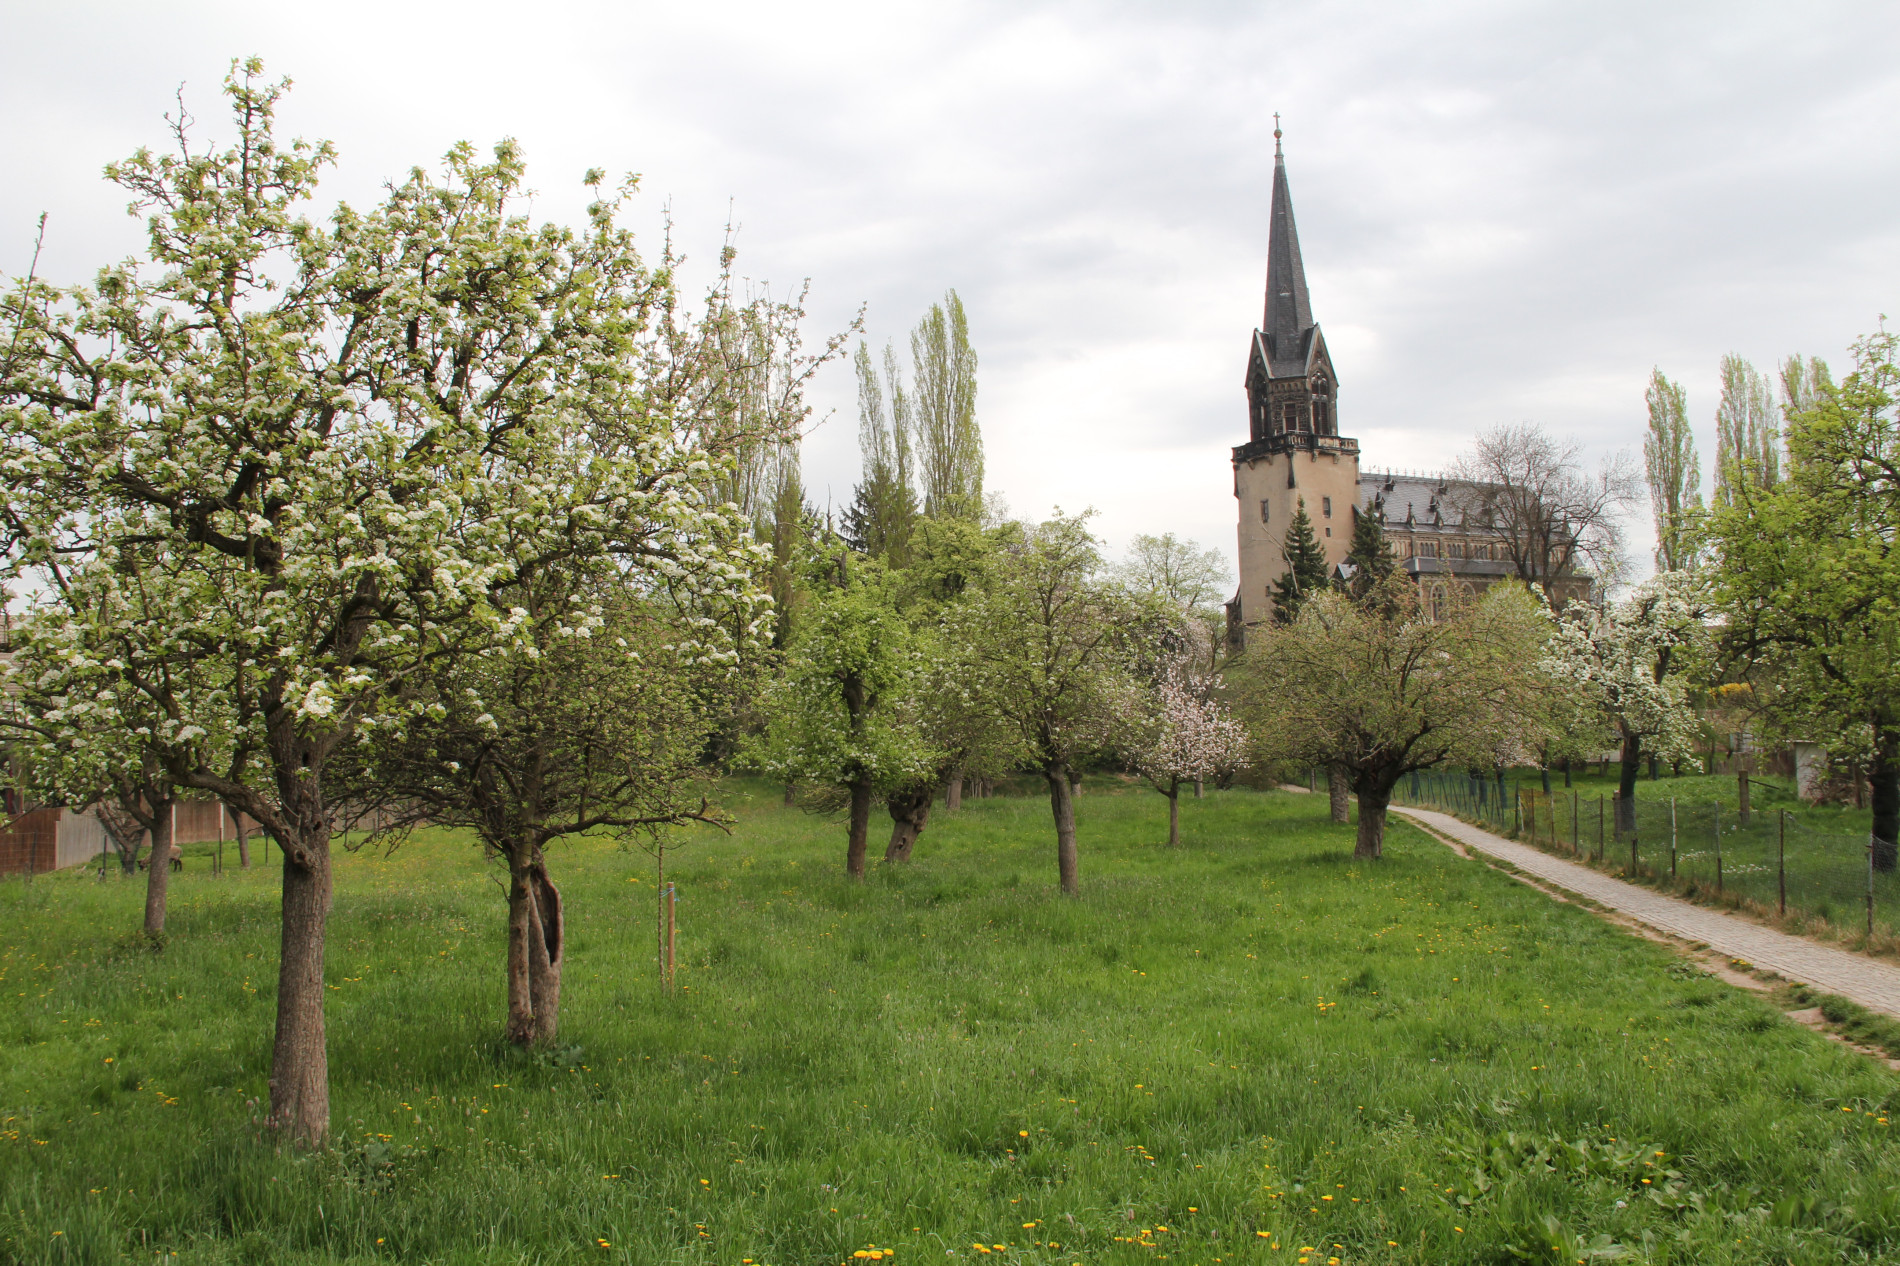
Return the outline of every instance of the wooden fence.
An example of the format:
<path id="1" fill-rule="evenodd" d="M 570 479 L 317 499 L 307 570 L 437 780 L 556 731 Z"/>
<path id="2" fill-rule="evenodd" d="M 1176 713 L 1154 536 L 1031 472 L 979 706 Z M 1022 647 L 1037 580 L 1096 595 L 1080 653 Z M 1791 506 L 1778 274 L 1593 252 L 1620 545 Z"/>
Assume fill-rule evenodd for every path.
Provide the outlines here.
<path id="1" fill-rule="evenodd" d="M 56 868 L 58 861 L 58 827 L 61 810 L 54 808 L 44 808 L 15 816 L 0 826 L 0 875 L 49 872 Z"/>

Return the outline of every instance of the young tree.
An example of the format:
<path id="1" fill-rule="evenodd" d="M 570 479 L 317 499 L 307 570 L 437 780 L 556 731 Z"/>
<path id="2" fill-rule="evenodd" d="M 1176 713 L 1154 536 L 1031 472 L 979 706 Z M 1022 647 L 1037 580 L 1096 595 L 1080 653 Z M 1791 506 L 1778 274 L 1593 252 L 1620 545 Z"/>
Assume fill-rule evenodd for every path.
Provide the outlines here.
<path id="1" fill-rule="evenodd" d="M 493 600 L 524 561 L 510 555 L 509 524 L 526 516 L 605 531 L 658 520 L 679 542 L 720 541 L 731 513 L 711 500 L 715 458 L 697 441 L 746 415 L 743 328 L 797 324 L 782 308 L 735 307 L 723 278 L 698 319 L 680 311 L 671 255 L 649 269 L 615 220 L 619 197 L 598 198 L 583 230 L 532 226 L 521 214 L 523 163 L 512 143 L 482 163 L 466 145 L 450 151 L 440 181 L 418 170 L 368 213 L 341 206 L 327 231 L 298 218 L 331 149 L 275 140 L 271 120 L 284 86 L 263 84 L 252 61 L 227 81 L 238 137 L 230 150 L 194 152 L 181 118 L 175 154 L 140 153 L 108 170 L 150 214 L 147 258 L 104 271 L 93 285 L 61 290 L 30 280 L 5 304 L 9 369 L 0 391 L 13 569 L 40 582 L 55 568 L 89 586 L 122 566 L 140 566 L 158 617 L 114 634 L 141 639 L 137 663 L 192 662 L 218 687 L 215 696 L 181 694 L 172 675 L 142 674 L 132 681 L 154 712 L 249 746 L 262 768 L 222 760 L 217 745 L 168 757 L 174 785 L 209 791 L 268 830 L 283 850 L 282 932 L 269 1120 L 297 1142 L 320 1143 L 329 1127 L 322 977 L 334 807 L 347 799 L 329 776 L 339 749 L 365 731 L 405 722 L 415 707 L 407 686 L 431 660 L 490 651 L 508 613 Z M 618 428 L 653 468 L 651 479 L 590 482 L 591 502 L 556 483 L 512 487 L 499 457 L 536 436 L 559 437 L 579 415 Z"/>
<path id="2" fill-rule="evenodd" d="M 1013 746 L 1040 771 L 1047 783 L 1056 832 L 1059 882 L 1064 893 L 1075 896 L 1080 887 L 1071 776 L 1079 757 L 1103 747 L 1110 731 L 1112 702 L 1122 682 L 1132 633 L 1148 613 L 1123 591 L 1102 581 L 1099 541 L 1088 531 L 1087 516 L 1058 515 L 1027 529 L 997 552 L 989 585 L 947 614 L 944 623 L 947 652 L 957 658 L 974 695 L 1008 733 Z"/>
<path id="3" fill-rule="evenodd" d="M 1873 755 L 1870 769 L 1876 868 L 1895 869 L 1900 825 L 1900 623 L 1891 598 L 1900 588 L 1900 559 L 1891 544 L 1900 533 L 1900 405 L 1900 367 L 1896 367 L 1896 337 L 1884 329 L 1855 343 L 1855 369 L 1839 384 L 1817 384 L 1816 406 L 1788 419 L 1789 478 L 1773 485 L 1739 479 L 1713 517 L 1711 533 L 1718 561 L 1714 584 L 1722 621 L 1721 656 L 1734 674 L 1776 680 L 1779 690 L 1758 692 L 1767 699 L 1784 692 L 1798 702 L 1792 711 L 1810 718 L 1831 712 L 1848 728 L 1865 727 Z"/>
<path id="4" fill-rule="evenodd" d="M 940 305 L 934 305 L 911 334 L 915 388 L 911 403 L 918 476 L 922 492 L 924 513 L 931 518 L 979 518 L 982 512 L 984 462 L 981 434 L 976 415 L 977 357 L 970 340 L 966 312 L 954 288 Z"/>
<path id="5" fill-rule="evenodd" d="M 1329 569 L 1302 497 L 1298 502 L 1295 516 L 1288 528 L 1282 548 L 1289 569 L 1273 585 L 1273 614 L 1276 622 L 1286 625 L 1294 621 L 1305 602 L 1329 588 Z"/>
<path id="6" fill-rule="evenodd" d="M 932 779 L 940 755 L 926 746 L 917 724 L 914 690 L 919 666 L 907 624 L 895 605 L 893 580 L 879 562 L 853 554 L 838 541 L 811 578 L 810 614 L 788 652 L 784 673 L 767 697 L 769 724 L 761 754 L 764 766 L 783 781 L 797 784 L 817 808 L 848 807 L 846 871 L 855 880 L 864 878 L 870 810 L 878 794 Z"/>
<path id="7" fill-rule="evenodd" d="M 1636 785 L 1644 755 L 1675 759 L 1692 755 L 1697 720 L 1681 670 L 1685 661 L 1707 642 L 1710 609 L 1699 582 L 1689 572 L 1671 571 L 1656 574 L 1619 603 L 1590 606 L 1575 603 L 1558 623 L 1543 670 L 1564 688 L 1580 688 L 1615 724 L 1620 740 L 1621 761 L 1617 812 L 1620 829 L 1634 829 Z"/>
<path id="8" fill-rule="evenodd" d="M 505 634 L 515 654 L 446 659 L 416 685 L 421 712 L 398 731 L 375 737 L 364 755 L 383 802 L 402 819 L 470 830 L 508 869 L 506 1039 L 518 1045 L 547 1045 L 557 1037 L 565 942 L 562 896 L 550 873 L 547 849 L 562 837 L 605 828 L 623 837 L 653 837 L 687 822 L 725 824 L 707 802 L 705 772 L 698 763 L 709 726 L 700 699 L 726 676 L 717 663 L 731 639 L 709 646 L 691 616 L 704 611 L 709 589 L 746 607 L 751 597 L 741 585 L 705 584 L 685 611 L 647 578 L 590 560 L 567 559 L 527 570 L 501 596 L 515 605 Z"/>
<path id="9" fill-rule="evenodd" d="M 1586 569 L 1603 589 L 1621 566 L 1621 512 L 1640 495 L 1640 482 L 1622 453 L 1602 461 L 1594 471 L 1585 469 L 1581 445 L 1574 441 L 1558 441 L 1533 424 L 1502 425 L 1479 434 L 1473 454 L 1454 463 L 1451 495 L 1470 519 L 1493 529 L 1520 582 L 1542 588 L 1562 605 L 1560 580 Z"/>
<path id="10" fill-rule="evenodd" d="M 1774 390 L 1766 375 L 1759 373 L 1747 359 L 1728 353 L 1720 363 L 1721 392 L 1716 415 L 1717 439 L 1715 501 L 1725 506 L 1734 500 L 1739 486 L 1745 483 L 1764 488 L 1771 487 L 1779 480 L 1780 435 L 1775 420 Z"/>
<path id="11" fill-rule="evenodd" d="M 1360 811 L 1355 857 L 1377 858 L 1382 851 L 1386 811 L 1398 779 L 1411 771 L 1446 764 L 1494 760 L 1501 742 L 1526 755 L 1535 749 L 1537 701 L 1542 685 L 1524 668 L 1535 661 L 1548 631 L 1546 618 L 1527 593 L 1514 586 L 1496 586 L 1477 600 L 1457 600 L 1436 620 L 1425 618 L 1415 586 L 1396 578 L 1381 601 L 1355 604 L 1337 593 L 1312 598 L 1292 624 L 1275 626 L 1249 648 L 1239 676 L 1246 714 L 1261 751 L 1288 762 L 1343 766 L 1349 773 Z"/>
<path id="12" fill-rule="evenodd" d="M 1189 628 L 1174 635 L 1181 644 L 1168 655 L 1159 680 L 1130 686 L 1116 703 L 1114 743 L 1128 765 L 1169 801 L 1169 847 L 1180 846 L 1179 799 L 1182 788 L 1245 766 L 1249 739 L 1245 729 L 1220 702 L 1206 697 L 1194 678 L 1202 658 L 1192 643 L 1195 631 Z"/>
<path id="13" fill-rule="evenodd" d="M 1644 443 L 1645 470 L 1657 538 L 1654 563 L 1659 571 L 1692 570 L 1697 559 L 1696 534 L 1702 511 L 1699 460 L 1687 414 L 1685 390 L 1654 369 L 1646 394 L 1649 430 Z"/>

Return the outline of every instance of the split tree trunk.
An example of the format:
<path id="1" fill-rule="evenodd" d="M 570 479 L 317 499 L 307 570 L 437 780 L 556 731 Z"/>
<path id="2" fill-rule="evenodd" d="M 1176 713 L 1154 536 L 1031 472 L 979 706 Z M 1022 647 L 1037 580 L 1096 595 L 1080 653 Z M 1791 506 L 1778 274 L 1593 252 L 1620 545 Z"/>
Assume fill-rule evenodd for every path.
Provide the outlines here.
<path id="1" fill-rule="evenodd" d="M 914 790 L 894 793 L 887 797 L 887 806 L 893 821 L 893 829 L 885 856 L 885 862 L 902 862 L 910 859 L 915 843 L 925 828 L 933 796 L 933 789 L 927 786 L 920 791 Z"/>
<path id="2" fill-rule="evenodd" d="M 1072 783 L 1068 770 L 1059 763 L 1045 770 L 1045 779 L 1049 788 L 1052 812 L 1057 835 L 1059 879 L 1062 892 L 1071 896 L 1079 894 L 1079 882 Z"/>
<path id="3" fill-rule="evenodd" d="M 143 929 L 147 937 L 158 938 L 164 933 L 174 831 L 173 799 L 167 798 L 153 802 L 152 846 L 149 855 Z"/>
<path id="4" fill-rule="evenodd" d="M 1335 823 L 1344 824 L 1349 821 L 1349 798 L 1352 788 L 1348 775 L 1344 767 L 1338 764 L 1330 764 L 1328 770 L 1331 820 Z"/>
<path id="5" fill-rule="evenodd" d="M 548 875 L 545 860 L 538 851 L 529 872 L 531 901 L 528 931 L 528 979 L 532 1017 L 531 1041 L 538 1046 L 551 1045 L 557 1036 L 563 964 L 564 918 L 560 894 Z"/>
<path id="6" fill-rule="evenodd" d="M 849 784 L 850 800 L 847 857 L 847 873 L 852 879 L 865 878 L 868 828 L 872 797 L 872 788 L 869 779 L 861 779 Z"/>

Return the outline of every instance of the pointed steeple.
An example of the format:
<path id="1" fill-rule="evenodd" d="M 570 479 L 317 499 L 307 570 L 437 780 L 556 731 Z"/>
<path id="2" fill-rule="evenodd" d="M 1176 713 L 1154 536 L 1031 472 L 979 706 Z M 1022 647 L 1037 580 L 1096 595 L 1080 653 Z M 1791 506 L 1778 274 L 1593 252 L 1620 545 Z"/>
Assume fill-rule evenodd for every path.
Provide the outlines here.
<path id="1" fill-rule="evenodd" d="M 1267 335 L 1275 372 L 1303 373 L 1306 334 L 1314 325 L 1280 140 L 1281 134 L 1276 113 L 1274 175 L 1271 205 L 1267 290 L 1262 332 Z"/>

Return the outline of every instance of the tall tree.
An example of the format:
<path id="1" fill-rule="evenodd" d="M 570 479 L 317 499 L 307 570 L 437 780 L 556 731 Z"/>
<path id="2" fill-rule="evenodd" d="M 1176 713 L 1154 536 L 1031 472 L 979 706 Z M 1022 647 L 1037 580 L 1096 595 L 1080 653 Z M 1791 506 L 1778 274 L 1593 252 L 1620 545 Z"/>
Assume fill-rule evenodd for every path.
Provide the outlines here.
<path id="1" fill-rule="evenodd" d="M 977 356 L 970 341 L 967 314 L 954 288 L 941 303 L 933 306 L 910 335 L 914 370 L 912 408 L 917 470 L 927 517 L 977 519 L 983 510 L 984 459 L 981 434 L 976 414 Z"/>
<path id="2" fill-rule="evenodd" d="M 1784 423 L 1791 421 L 1795 415 L 1806 413 L 1817 407 L 1833 384 L 1830 371 L 1826 362 L 1816 357 L 1804 358 L 1797 354 L 1784 360 L 1780 368 L 1781 406 Z"/>
<path id="3" fill-rule="evenodd" d="M 1112 703 L 1126 676 L 1131 637 L 1146 613 L 1117 586 L 1103 583 L 1100 543 L 1088 530 L 1087 517 L 1058 515 L 1024 531 L 998 551 L 988 586 L 946 614 L 944 625 L 948 653 L 957 656 L 971 690 L 1007 733 L 1016 751 L 1046 779 L 1055 828 L 1060 887 L 1069 896 L 1079 893 L 1079 865 L 1071 777 L 1079 757 L 1102 748 L 1112 730 Z"/>
<path id="4" fill-rule="evenodd" d="M 1774 390 L 1767 376 L 1758 372 L 1747 359 L 1730 353 L 1720 360 L 1721 392 L 1716 415 L 1717 440 L 1715 501 L 1727 505 L 1735 499 L 1738 486 L 1744 482 L 1757 487 L 1771 487 L 1779 480 L 1780 432 L 1776 422 Z"/>
<path id="5" fill-rule="evenodd" d="M 861 476 L 846 516 L 846 534 L 854 549 L 882 558 L 897 568 L 908 565 L 911 533 L 918 511 L 912 473 L 912 448 L 909 401 L 902 384 L 894 352 L 887 344 L 882 379 L 873 364 L 867 347 L 861 340 L 854 358 L 858 387 Z"/>
<path id="6" fill-rule="evenodd" d="M 1831 712 L 1841 730 L 1865 727 L 1872 749 L 1874 865 L 1888 872 L 1900 861 L 1900 716 L 1900 621 L 1891 598 L 1900 588 L 1900 437 L 1900 365 L 1896 364 L 1897 337 L 1884 329 L 1854 345 L 1855 367 L 1838 385 L 1817 381 L 1814 407 L 1788 418 L 1789 478 L 1771 487 L 1740 479 L 1713 515 L 1712 535 L 1717 553 L 1716 591 L 1722 615 L 1721 650 L 1731 672 L 1758 680 L 1757 697 L 1772 702 L 1779 694 L 1792 700 L 1786 710 L 1808 723 Z"/>
<path id="7" fill-rule="evenodd" d="M 1273 613 L 1276 623 L 1287 624 L 1295 620 L 1303 604 L 1329 587 L 1329 571 L 1323 550 L 1301 497 L 1298 502 L 1295 515 L 1287 530 L 1281 550 L 1289 568 L 1273 586 Z"/>
<path id="8" fill-rule="evenodd" d="M 1472 453 L 1454 463 L 1450 497 L 1471 521 L 1491 528 L 1520 582 L 1545 589 L 1560 606 L 1566 597 L 1560 582 L 1585 569 L 1602 589 L 1614 580 L 1621 567 L 1621 512 L 1640 496 L 1640 482 L 1623 453 L 1603 459 L 1593 470 L 1586 467 L 1580 443 L 1555 439 L 1533 423 L 1499 426 L 1479 434 Z"/>
<path id="9" fill-rule="evenodd" d="M 1686 408 L 1686 393 L 1680 384 L 1672 382 L 1654 368 L 1646 393 L 1649 429 L 1644 442 L 1644 463 L 1657 540 L 1654 563 L 1659 571 L 1692 570 L 1696 561 L 1695 537 L 1702 510 L 1699 459 Z"/>
<path id="10" fill-rule="evenodd" d="M 1393 789 L 1401 777 L 1416 769 L 1509 757 L 1524 758 L 1537 749 L 1538 698 L 1546 686 L 1524 667 L 1535 661 L 1549 627 L 1534 599 L 1517 586 L 1496 586 L 1476 600 L 1456 596 L 1437 619 L 1426 618 L 1416 586 L 1397 576 L 1380 602 L 1355 603 L 1333 592 L 1310 599 L 1292 625 L 1274 625 L 1250 646 L 1237 678 L 1246 717 L 1261 752 L 1288 763 L 1338 765 L 1347 771 L 1360 808 L 1355 857 L 1376 858 L 1382 854 L 1385 819 Z"/>

